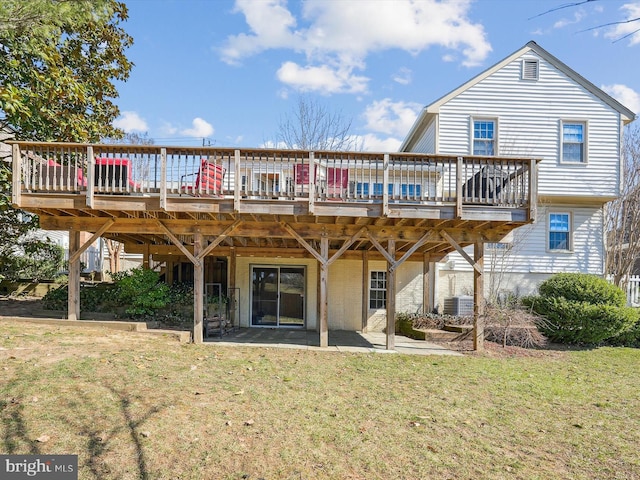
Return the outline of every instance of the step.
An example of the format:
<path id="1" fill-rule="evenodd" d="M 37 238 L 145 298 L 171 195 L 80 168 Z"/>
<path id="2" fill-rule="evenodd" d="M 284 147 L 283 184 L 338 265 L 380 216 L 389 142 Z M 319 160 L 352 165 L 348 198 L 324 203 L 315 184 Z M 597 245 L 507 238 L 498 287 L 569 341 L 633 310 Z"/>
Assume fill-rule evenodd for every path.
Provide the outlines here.
<path id="1" fill-rule="evenodd" d="M 460 335 L 460 333 L 452 332 L 444 330 L 438 329 L 420 329 L 425 332 L 425 341 L 434 341 L 445 342 L 456 341 Z"/>
<path id="2" fill-rule="evenodd" d="M 460 325 L 446 324 L 443 326 L 443 330 L 450 332 L 463 333 L 468 333 L 473 330 L 473 325 Z"/>

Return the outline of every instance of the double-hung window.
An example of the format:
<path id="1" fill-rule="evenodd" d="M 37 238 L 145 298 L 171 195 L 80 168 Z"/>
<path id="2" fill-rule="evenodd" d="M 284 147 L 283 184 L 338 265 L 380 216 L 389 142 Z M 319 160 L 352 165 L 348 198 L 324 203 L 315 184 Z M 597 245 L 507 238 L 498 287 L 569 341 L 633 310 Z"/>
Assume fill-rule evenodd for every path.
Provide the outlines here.
<path id="1" fill-rule="evenodd" d="M 495 120 L 485 119 L 473 119 L 473 144 L 472 155 L 493 156 L 496 154 L 496 124 Z"/>
<path id="2" fill-rule="evenodd" d="M 571 215 L 568 213 L 554 212 L 549 214 L 548 225 L 548 249 L 551 251 L 567 251 L 571 250 Z"/>
<path id="3" fill-rule="evenodd" d="M 371 271 L 370 274 L 369 299 L 369 307 L 372 309 L 381 309 L 386 308 L 386 284 L 387 280 L 386 275 L 386 271 Z"/>
<path id="4" fill-rule="evenodd" d="M 584 163 L 586 160 L 586 122 L 563 121 L 561 125 L 561 158 L 562 162 L 573 163 Z"/>

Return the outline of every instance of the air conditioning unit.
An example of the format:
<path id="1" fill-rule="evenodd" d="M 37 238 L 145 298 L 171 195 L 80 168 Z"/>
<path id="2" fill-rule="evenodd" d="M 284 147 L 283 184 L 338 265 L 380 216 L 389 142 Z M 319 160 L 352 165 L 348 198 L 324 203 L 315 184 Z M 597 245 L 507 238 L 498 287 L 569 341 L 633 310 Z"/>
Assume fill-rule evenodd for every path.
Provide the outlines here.
<path id="1" fill-rule="evenodd" d="M 456 316 L 473 315 L 473 296 L 456 296 L 458 297 L 444 298 L 444 314 Z"/>

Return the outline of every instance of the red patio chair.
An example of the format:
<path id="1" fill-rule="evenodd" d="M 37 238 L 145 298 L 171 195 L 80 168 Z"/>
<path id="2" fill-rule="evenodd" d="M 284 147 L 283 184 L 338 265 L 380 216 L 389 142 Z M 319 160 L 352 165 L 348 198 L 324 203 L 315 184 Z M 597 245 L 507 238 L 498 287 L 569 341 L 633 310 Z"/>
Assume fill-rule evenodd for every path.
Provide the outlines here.
<path id="1" fill-rule="evenodd" d="M 119 190 L 125 190 L 130 186 L 134 190 L 139 190 L 140 185 L 132 180 L 132 171 L 130 159 L 125 158 L 113 158 L 95 157 L 94 182 L 94 186 L 107 190 L 115 188 Z"/>
<path id="2" fill-rule="evenodd" d="M 181 193 L 199 196 L 222 195 L 222 184 L 226 169 L 220 165 L 210 162 L 206 159 L 202 159 L 200 167 L 198 172 L 184 175 L 181 176 Z M 195 182 L 189 185 L 186 179 L 195 175 Z"/>

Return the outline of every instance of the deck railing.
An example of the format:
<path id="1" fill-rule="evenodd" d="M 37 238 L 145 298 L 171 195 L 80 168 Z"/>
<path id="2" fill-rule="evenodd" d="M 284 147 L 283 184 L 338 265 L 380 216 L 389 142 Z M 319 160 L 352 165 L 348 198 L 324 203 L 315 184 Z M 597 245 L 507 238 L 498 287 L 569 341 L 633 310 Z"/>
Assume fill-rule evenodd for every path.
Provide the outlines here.
<path id="1" fill-rule="evenodd" d="M 21 193 L 74 193 L 91 195 L 110 194 L 184 196 L 217 199 L 230 198 L 270 199 L 312 199 L 316 201 L 357 201 L 403 203 L 450 203 L 512 207 L 524 207 L 531 205 L 535 191 L 535 160 L 519 158 L 433 155 L 400 153 L 339 152 L 201 147 L 163 147 L 155 146 L 14 142 L 14 188 L 19 185 Z"/>

